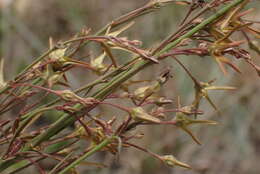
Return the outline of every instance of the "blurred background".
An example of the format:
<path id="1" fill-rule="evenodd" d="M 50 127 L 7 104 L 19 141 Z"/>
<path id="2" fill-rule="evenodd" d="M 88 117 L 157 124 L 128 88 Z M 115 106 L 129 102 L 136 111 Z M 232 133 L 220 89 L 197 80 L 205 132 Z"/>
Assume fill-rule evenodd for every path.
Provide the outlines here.
<path id="1" fill-rule="evenodd" d="M 177 168 L 169 168 L 149 156 L 134 149 L 126 149 L 122 153 L 118 163 L 112 155 L 102 154 L 91 159 L 96 160 L 101 160 L 109 167 L 105 168 L 98 168 L 94 166 L 85 167 L 81 169 L 91 174 L 134 174 L 175 174 L 179 173 L 186 174 L 260 174 L 260 131 L 259 127 L 260 121 L 260 85 L 259 78 L 253 69 L 239 60 L 235 63 L 240 66 L 242 74 L 233 73 L 231 70 L 225 77 L 210 57 L 191 57 L 182 56 L 182 60 L 197 78 L 203 81 L 207 81 L 216 78 L 216 84 L 237 87 L 235 92 L 213 92 L 209 94 L 221 111 L 221 116 L 218 116 L 208 103 L 204 101 L 201 108 L 205 113 L 205 118 L 217 120 L 221 124 L 212 127 L 194 126 L 192 129 L 204 144 L 200 146 L 196 145 L 191 138 L 179 130 L 170 126 L 147 127 L 142 130 L 146 137 L 136 142 L 138 144 L 160 154 L 172 154 L 182 161 L 191 165 L 194 169 L 189 171 Z M 72 0 L 0 0 L 0 17 L 1 21 L 0 32 L 0 56 L 5 59 L 5 79 L 10 79 L 26 65 L 48 48 L 48 40 L 51 35 L 55 41 L 68 39 L 85 27 L 90 28 L 94 32 L 115 18 L 123 14 L 141 6 L 148 2 L 147 0 Z M 123 34 L 132 39 L 137 39 L 143 41 L 143 47 L 153 47 L 175 30 L 189 7 L 172 4 L 157 11 L 137 19 L 135 25 L 127 32 Z M 172 69 L 173 77 L 165 86 L 162 94 L 176 101 L 177 96 L 181 96 L 182 104 L 190 103 L 193 98 L 193 86 L 192 82 L 182 69 L 174 61 L 167 60 L 159 67 L 152 67 L 142 72 L 142 76 L 151 79 L 163 68 L 170 65 Z M 73 72 L 67 76 L 74 82 L 73 87 L 78 87 L 86 81 L 86 75 L 81 76 L 79 72 Z M 260 19 L 260 1 L 255 1 L 250 5 L 256 9 L 247 18 L 255 20 Z M 260 64 L 259 56 L 255 52 L 251 52 L 254 61 Z M 30 167 L 29 172 L 34 173 L 34 169 Z M 115 111 L 110 111 L 112 116 Z M 138 79 L 139 74 L 134 78 Z M 259 25 L 255 27 L 260 29 Z"/>

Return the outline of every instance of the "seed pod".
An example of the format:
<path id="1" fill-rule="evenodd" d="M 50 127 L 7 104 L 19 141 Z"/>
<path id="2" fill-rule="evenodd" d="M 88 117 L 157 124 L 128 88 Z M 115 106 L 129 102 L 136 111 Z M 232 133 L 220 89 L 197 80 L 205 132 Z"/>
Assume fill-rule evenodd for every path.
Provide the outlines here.
<path id="1" fill-rule="evenodd" d="M 141 87 L 134 91 L 134 98 L 138 100 L 141 100 L 146 97 L 150 96 L 155 93 L 159 91 L 160 89 L 160 84 L 157 82 L 156 82 L 152 84 L 147 86 Z"/>
<path id="2" fill-rule="evenodd" d="M 93 59 L 92 58 L 90 64 L 92 68 L 94 68 L 96 72 L 98 75 L 103 73 L 106 69 L 108 67 L 103 63 L 104 61 L 105 56 L 106 58 L 106 54 L 105 52 L 103 53 L 97 57 Z"/>
<path id="3" fill-rule="evenodd" d="M 172 155 L 164 155 L 166 156 L 162 156 L 161 158 L 169 167 L 173 167 L 178 166 L 188 169 L 191 169 L 190 165 L 189 165 L 178 160 Z"/>
<path id="4" fill-rule="evenodd" d="M 131 111 L 131 115 L 134 120 L 139 121 L 145 121 L 155 123 L 159 123 L 160 121 L 160 119 L 156 118 L 149 114 L 145 112 L 145 110 L 141 107 L 135 107 L 137 108 L 133 108 Z"/>

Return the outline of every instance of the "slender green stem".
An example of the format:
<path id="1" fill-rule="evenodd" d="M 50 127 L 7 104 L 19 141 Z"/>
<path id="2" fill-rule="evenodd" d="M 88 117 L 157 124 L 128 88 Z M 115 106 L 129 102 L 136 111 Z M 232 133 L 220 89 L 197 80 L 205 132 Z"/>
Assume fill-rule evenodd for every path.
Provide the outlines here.
<path id="1" fill-rule="evenodd" d="M 55 171 L 61 166 L 62 166 L 63 163 L 67 161 L 66 160 L 70 158 L 73 154 L 75 152 L 71 152 L 66 156 L 65 156 L 63 160 L 58 163 L 48 174 L 54 174 Z"/>
<path id="2" fill-rule="evenodd" d="M 54 47 L 48 50 L 43 54 L 39 57 L 35 59 L 32 63 L 25 68 L 24 67 L 23 71 L 18 74 L 15 79 L 16 81 L 19 80 L 20 80 L 20 79 L 24 74 L 25 73 L 35 65 L 42 60 L 52 52 L 58 48 L 56 47 Z"/>
<path id="3" fill-rule="evenodd" d="M 107 138 L 105 139 L 99 144 L 89 151 L 87 152 L 79 158 L 73 162 L 57 174 L 62 174 L 66 173 L 66 172 L 80 164 L 81 162 L 87 158 L 103 148 L 111 142 L 115 137 L 109 137 L 111 138 Z"/>
<path id="4" fill-rule="evenodd" d="M 26 168 L 32 164 L 32 161 L 27 160 L 23 160 L 23 158 L 19 159 L 18 158 L 13 160 L 8 160 L 13 163 L 12 168 L 8 173 L 11 174 L 17 173 Z M 45 148 L 44 152 L 50 154 L 55 154 L 55 153 L 60 151 L 66 148 L 71 146 L 71 145 L 75 143 L 75 141 L 70 141 L 64 140 L 66 141 L 59 142 L 55 144 L 49 146 Z M 40 161 L 46 158 L 46 156 L 36 159 L 35 162 L 36 162 Z M 18 161 L 19 160 L 21 161 Z"/>
<path id="5" fill-rule="evenodd" d="M 55 107 L 50 106 L 52 107 L 47 107 L 40 109 L 37 110 L 33 113 L 20 123 L 18 128 L 16 130 L 13 137 L 12 138 L 10 142 L 11 145 L 14 141 L 23 130 L 31 124 L 33 123 L 29 123 L 36 117 L 41 115 L 39 114 L 41 114 L 45 111 L 47 111 L 52 109 Z"/>
<path id="6" fill-rule="evenodd" d="M 14 81 L 19 81 L 25 73 L 35 65 L 42 60 L 52 52 L 58 48 L 54 47 L 53 48 L 48 50 L 40 56 L 37 58 L 29 65 L 25 68 L 24 68 L 22 72 L 19 73 L 16 77 Z M 0 89 L 0 94 L 4 93 L 5 92 L 11 88 L 9 85 L 6 85 L 6 86 Z"/>

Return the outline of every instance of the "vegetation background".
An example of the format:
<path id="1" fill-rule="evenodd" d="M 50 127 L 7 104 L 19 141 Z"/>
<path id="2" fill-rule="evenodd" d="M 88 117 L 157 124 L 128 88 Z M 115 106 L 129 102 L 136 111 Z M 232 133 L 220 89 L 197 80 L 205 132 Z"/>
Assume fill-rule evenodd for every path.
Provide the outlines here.
<path id="1" fill-rule="evenodd" d="M 160 174 L 174 173 L 191 174 L 203 173 L 208 174 L 234 174 L 260 174 L 260 131 L 259 127 L 260 121 L 260 87 L 259 78 L 255 72 L 245 64 L 241 68 L 243 74 L 234 74 L 230 71 L 228 75 L 224 77 L 212 59 L 185 57 L 181 60 L 193 71 L 194 75 L 206 81 L 217 77 L 217 83 L 237 87 L 236 92 L 217 92 L 211 96 L 223 114 L 216 118 L 216 112 L 205 102 L 202 107 L 207 118 L 213 117 L 220 122 L 219 126 L 194 129 L 203 143 L 202 147 L 198 146 L 186 135 L 176 129 L 169 127 L 151 127 L 141 130 L 146 134 L 146 138 L 138 142 L 154 151 L 162 154 L 172 153 L 179 159 L 190 164 L 195 169 L 191 171 L 175 168 L 169 168 L 162 165 L 155 160 L 144 154 L 132 149 L 128 149 L 123 151 L 119 162 L 112 160 L 113 156 L 102 154 L 93 158 L 105 159 L 109 168 L 99 168 L 92 166 L 87 168 L 88 173 L 139 174 L 153 173 Z M 103 26 L 114 18 L 143 5 L 147 0 L 62 0 L 0 0 L 0 7 L 1 12 L 0 41 L 1 48 L 0 55 L 5 58 L 5 69 L 6 79 L 10 79 L 29 62 L 36 56 L 43 52 L 48 47 L 48 39 L 51 35 L 55 40 L 67 39 L 84 27 L 90 28 L 94 31 Z M 185 14 L 188 7 L 173 4 L 161 10 L 138 19 L 136 24 L 124 35 L 142 40 L 144 47 L 154 45 L 167 36 L 170 32 L 174 31 Z M 193 94 L 190 90 L 193 84 L 181 68 L 172 61 L 167 61 L 164 66 L 171 65 L 173 69 L 174 80 L 167 82 L 163 92 L 170 98 L 175 98 L 180 95 L 183 103 L 190 100 Z M 78 70 L 67 75 L 75 87 L 89 80 L 88 74 L 83 74 Z M 257 9 L 248 17 L 254 20 L 260 19 L 260 2 L 256 0 L 252 6 Z M 142 78 L 151 79 L 158 70 L 154 67 L 142 72 Z M 108 112 L 112 115 L 116 112 L 106 107 L 99 108 Z M 259 64 L 260 60 L 258 55 L 252 52 L 255 61 Z M 47 167 L 53 165 L 45 161 L 44 165 Z M 41 120 L 40 125 L 50 120 Z M 28 172 L 34 172 L 31 167 Z"/>

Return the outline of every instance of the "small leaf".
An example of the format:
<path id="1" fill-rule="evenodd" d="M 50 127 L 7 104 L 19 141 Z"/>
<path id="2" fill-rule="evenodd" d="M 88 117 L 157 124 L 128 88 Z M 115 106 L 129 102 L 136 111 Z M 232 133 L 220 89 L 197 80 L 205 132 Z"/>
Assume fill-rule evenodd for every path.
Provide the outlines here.
<path id="1" fill-rule="evenodd" d="M 107 33 L 106 35 L 115 37 L 122 33 L 124 31 L 131 27 L 135 22 L 133 21 L 131 22 L 130 23 L 115 31 L 110 33 Z"/>
<path id="2" fill-rule="evenodd" d="M 217 125 L 218 123 L 218 122 L 210 120 L 196 120 L 194 119 L 190 122 L 193 122 L 190 124 L 204 124 L 213 125 Z"/>
<path id="3" fill-rule="evenodd" d="M 186 127 L 184 126 L 180 126 L 181 129 L 190 135 L 193 140 L 199 145 L 201 145 L 202 144 L 198 138 Z"/>
<path id="4" fill-rule="evenodd" d="M 206 90 L 236 90 L 237 88 L 236 87 L 224 86 L 210 86 L 203 88 Z"/>

